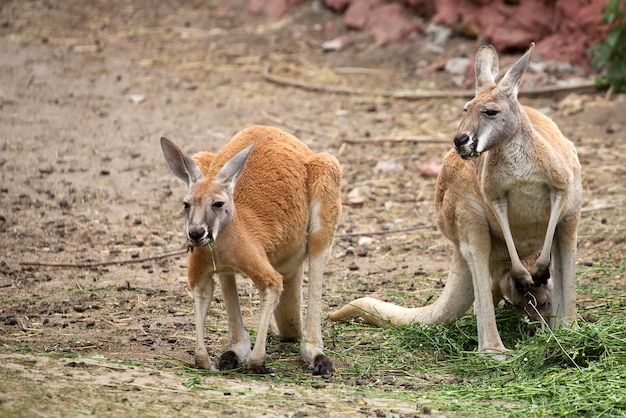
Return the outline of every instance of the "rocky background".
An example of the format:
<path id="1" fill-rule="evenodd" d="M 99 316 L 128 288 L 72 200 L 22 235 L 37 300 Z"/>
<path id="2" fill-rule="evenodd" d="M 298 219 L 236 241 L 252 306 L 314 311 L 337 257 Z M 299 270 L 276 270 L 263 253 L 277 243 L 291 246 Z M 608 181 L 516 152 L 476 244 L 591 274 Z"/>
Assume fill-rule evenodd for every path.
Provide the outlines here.
<path id="1" fill-rule="evenodd" d="M 431 25 L 441 25 L 456 33 L 493 44 L 499 51 L 514 52 L 527 48 L 530 42 L 538 43 L 536 53 L 549 55 L 553 60 L 581 66 L 586 71 L 590 71 L 587 49 L 604 38 L 608 28 L 600 24 L 603 7 L 608 0 L 558 0 L 554 1 L 538 0 L 327 0 L 322 0 L 323 5 L 343 15 L 343 22 L 346 28 L 369 32 L 378 44 L 396 42 L 413 34 L 427 32 Z M 288 13 L 291 7 L 306 1 L 302 0 L 250 0 L 247 9 L 253 13 L 263 14 L 272 18 L 281 17 Z"/>

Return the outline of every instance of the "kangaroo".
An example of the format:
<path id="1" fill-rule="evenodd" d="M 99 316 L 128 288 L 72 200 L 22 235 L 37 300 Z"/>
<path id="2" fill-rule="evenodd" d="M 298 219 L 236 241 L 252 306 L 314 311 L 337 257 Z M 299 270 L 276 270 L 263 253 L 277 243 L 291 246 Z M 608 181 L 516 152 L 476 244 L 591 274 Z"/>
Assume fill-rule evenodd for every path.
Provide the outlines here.
<path id="1" fill-rule="evenodd" d="M 478 50 L 475 61 L 476 79 L 476 96 L 465 105 L 463 118 L 453 140 L 454 148 L 445 155 L 437 181 L 435 201 L 438 227 L 453 244 L 452 263 L 446 284 L 439 298 L 431 305 L 410 309 L 368 298 L 358 299 L 330 315 L 330 319 L 337 320 L 360 314 L 378 324 L 387 321 L 398 325 L 414 321 L 429 324 L 452 322 L 464 314 L 474 301 L 477 319 L 478 351 L 494 354 L 494 359 L 503 359 L 505 349 L 496 326 L 492 282 L 501 279 L 503 274 L 509 274 L 519 294 L 547 282 L 552 264 L 552 296 L 549 326 L 571 325 L 576 319 L 575 271 L 577 227 L 580 216 L 582 187 L 580 165 L 574 145 L 564 137 L 554 122 L 543 114 L 518 102 L 518 89 L 534 49 L 533 43 L 528 50 L 496 84 L 499 71 L 498 54 L 493 46 L 483 46 Z M 538 252 L 539 256 L 529 272 L 519 260 Z"/>
<path id="2" fill-rule="evenodd" d="M 297 138 L 279 129 L 265 126 L 253 126 L 238 132 L 218 153 L 200 152 L 190 158 L 168 139 L 161 138 L 162 149 L 167 163 L 174 174 L 186 183 L 189 191 L 183 201 L 187 240 L 191 250 L 188 262 L 188 282 L 194 298 L 196 335 L 195 366 L 202 369 L 215 369 L 205 346 L 205 323 L 215 286 L 214 274 L 219 277 L 227 315 L 229 335 L 228 350 L 221 355 L 218 364 L 220 370 L 235 369 L 246 363 L 248 372 L 256 374 L 270 373 L 265 365 L 267 333 L 272 325 L 281 337 L 288 340 L 300 340 L 301 356 L 315 375 L 327 376 L 333 373 L 332 361 L 324 354 L 321 327 L 321 306 L 323 274 L 341 212 L 340 190 L 342 174 L 337 158 L 325 153 L 314 153 Z M 240 273 L 249 277 L 260 291 L 260 314 L 254 348 L 244 327 L 239 301 L 235 273 Z M 306 325 L 302 327 L 302 302 L 303 264 L 308 255 L 309 286 Z"/>

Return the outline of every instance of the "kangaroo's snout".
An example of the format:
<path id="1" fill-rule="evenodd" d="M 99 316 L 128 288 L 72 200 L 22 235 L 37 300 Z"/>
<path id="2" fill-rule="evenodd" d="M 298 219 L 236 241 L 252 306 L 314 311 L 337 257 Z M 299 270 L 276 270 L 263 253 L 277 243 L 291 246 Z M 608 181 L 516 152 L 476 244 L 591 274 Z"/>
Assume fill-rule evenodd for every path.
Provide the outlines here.
<path id="1" fill-rule="evenodd" d="M 471 159 L 479 156 L 481 154 L 476 151 L 477 143 L 473 141 L 469 134 L 464 132 L 460 132 L 455 135 L 453 139 L 454 147 L 457 153 L 464 159 Z"/>
<path id="2" fill-rule="evenodd" d="M 464 146 L 469 142 L 470 138 L 468 134 L 464 133 L 458 133 L 453 137 L 454 144 L 456 148 L 460 148 Z"/>
<path id="3" fill-rule="evenodd" d="M 202 225 L 191 225 L 188 230 L 188 240 L 191 244 L 200 246 L 212 242 L 213 240 L 212 234 L 208 231 L 206 227 Z"/>

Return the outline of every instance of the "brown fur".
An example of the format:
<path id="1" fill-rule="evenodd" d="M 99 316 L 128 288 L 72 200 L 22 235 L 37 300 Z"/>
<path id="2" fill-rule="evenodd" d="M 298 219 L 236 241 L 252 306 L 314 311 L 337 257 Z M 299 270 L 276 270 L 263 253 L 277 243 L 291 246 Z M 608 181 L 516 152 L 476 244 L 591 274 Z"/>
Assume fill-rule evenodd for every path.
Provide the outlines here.
<path id="1" fill-rule="evenodd" d="M 196 366 L 205 370 L 213 367 L 204 343 L 204 325 L 214 289 L 214 274 L 218 275 L 222 286 L 229 324 L 229 350 L 222 355 L 219 362 L 220 369 L 230 369 L 247 362 L 249 372 L 264 373 L 266 336 L 271 323 L 275 325 L 280 336 L 291 340 L 301 338 L 301 355 L 316 374 L 329 375 L 333 369 L 331 361 L 324 355 L 320 321 L 323 273 L 341 211 L 340 195 L 341 169 L 336 159 L 328 153 L 314 153 L 298 139 L 278 129 L 264 126 L 253 126 L 238 133 L 216 154 L 201 152 L 188 159 L 169 140 L 161 139 L 165 157 L 175 174 L 188 184 L 190 190 L 184 201 L 190 207 L 186 212 L 186 228 L 190 245 L 197 247 L 189 256 L 188 281 L 193 293 L 196 307 Z M 234 273 L 241 273 L 249 277 L 260 291 L 261 310 L 254 349 L 251 350 L 249 337 L 243 326 Z M 301 313 L 303 262 L 309 257 L 309 293 L 306 325 L 303 332 Z M 212 251 L 205 246 L 211 242 Z"/>
<path id="2" fill-rule="evenodd" d="M 549 321 L 551 326 L 566 325 L 576 320 L 575 267 L 577 228 L 581 203 L 581 175 L 576 150 L 550 119 L 534 109 L 520 105 L 517 99 L 518 88 L 535 44 L 514 64 L 496 85 L 495 79 L 499 71 L 497 53 L 492 46 L 480 47 L 476 57 L 476 97 L 465 106 L 465 115 L 454 138 L 455 149 L 446 154 L 438 177 L 435 201 L 438 225 L 444 234 L 453 243 L 453 258 L 447 283 L 441 295 L 432 305 L 410 309 L 366 298 L 359 299 L 329 316 L 333 321 L 360 314 L 378 324 L 388 321 L 398 324 L 416 321 L 428 324 L 449 322 L 457 319 L 474 303 L 477 318 L 479 351 L 496 352 L 505 351 L 496 326 L 493 293 L 494 283 L 509 274 L 517 296 L 524 295 L 525 291 L 547 283 L 552 262 L 553 298 Z M 530 273 L 519 259 L 531 256 L 538 251 L 539 255 Z"/>

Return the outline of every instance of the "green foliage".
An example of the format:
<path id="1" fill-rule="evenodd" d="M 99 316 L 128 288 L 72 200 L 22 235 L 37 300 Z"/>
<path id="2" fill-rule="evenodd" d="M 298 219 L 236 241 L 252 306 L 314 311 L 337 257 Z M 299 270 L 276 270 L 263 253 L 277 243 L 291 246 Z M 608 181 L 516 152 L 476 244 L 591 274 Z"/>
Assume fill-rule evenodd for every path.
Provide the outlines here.
<path id="1" fill-rule="evenodd" d="M 609 0 L 604 9 L 601 23 L 609 25 L 610 29 L 606 38 L 598 44 L 590 48 L 592 56 L 591 64 L 597 70 L 605 72 L 600 76 L 596 78 L 597 87 L 604 88 L 612 87 L 617 92 L 626 92 L 626 3 L 621 0 Z"/>

